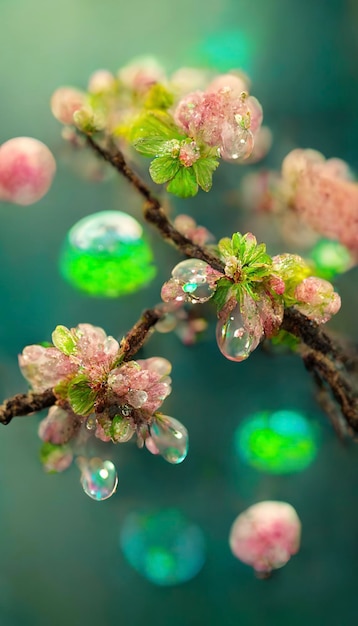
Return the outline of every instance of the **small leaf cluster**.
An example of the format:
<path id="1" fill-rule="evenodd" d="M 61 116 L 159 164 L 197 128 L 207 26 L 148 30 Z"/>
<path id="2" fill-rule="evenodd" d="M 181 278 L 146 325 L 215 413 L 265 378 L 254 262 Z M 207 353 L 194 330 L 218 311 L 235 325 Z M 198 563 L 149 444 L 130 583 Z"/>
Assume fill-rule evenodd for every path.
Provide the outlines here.
<path id="1" fill-rule="evenodd" d="M 153 158 L 149 170 L 151 177 L 156 184 L 167 184 L 166 188 L 168 192 L 183 198 L 195 196 L 200 188 L 207 192 L 211 189 L 213 173 L 220 164 L 215 150 L 211 149 L 203 144 L 201 145 L 185 135 L 179 133 L 171 117 L 167 112 L 159 111 L 148 111 L 139 116 L 133 124 L 130 133 L 130 140 L 137 151 L 144 156 Z M 187 147 L 193 150 L 194 156 L 191 164 L 184 164 L 182 156 Z"/>

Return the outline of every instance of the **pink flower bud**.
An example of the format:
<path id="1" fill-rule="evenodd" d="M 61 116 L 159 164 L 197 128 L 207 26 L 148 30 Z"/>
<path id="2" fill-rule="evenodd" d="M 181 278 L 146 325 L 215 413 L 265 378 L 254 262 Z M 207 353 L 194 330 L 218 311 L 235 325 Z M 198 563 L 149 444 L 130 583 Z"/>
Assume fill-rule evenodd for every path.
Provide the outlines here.
<path id="1" fill-rule="evenodd" d="M 86 101 L 86 97 L 85 93 L 72 87 L 63 86 L 59 88 L 53 93 L 50 104 L 52 113 L 57 120 L 64 124 L 71 125 L 73 124 L 73 117 L 74 113 L 82 108 Z"/>
<path id="2" fill-rule="evenodd" d="M 50 188 L 56 169 L 56 163 L 52 154 L 45 144 L 35 139 L 27 137 L 18 137 L 9 140 L 0 146 L 0 199 L 9 202 L 22 205 L 28 205 L 36 202 L 42 198 Z"/>
<path id="3" fill-rule="evenodd" d="M 339 311 L 341 304 L 340 296 L 335 292 L 331 283 L 323 279 L 316 277 L 308 277 L 299 283 L 295 290 L 295 297 L 298 301 L 296 308 L 310 319 L 320 324 L 325 323 L 335 314 Z"/>
<path id="4" fill-rule="evenodd" d="M 238 559 L 251 566 L 259 573 L 269 574 L 273 569 L 277 569 L 285 565 L 293 554 L 297 553 L 300 545 L 301 523 L 294 508 L 289 503 L 273 501 L 264 501 L 250 507 L 236 518 L 230 531 L 229 542 L 232 552 Z"/>
<path id="5" fill-rule="evenodd" d="M 115 78 L 111 72 L 105 69 L 101 69 L 96 71 L 90 76 L 88 84 L 88 89 L 89 93 L 97 94 L 112 90 L 115 86 L 116 82 Z"/>

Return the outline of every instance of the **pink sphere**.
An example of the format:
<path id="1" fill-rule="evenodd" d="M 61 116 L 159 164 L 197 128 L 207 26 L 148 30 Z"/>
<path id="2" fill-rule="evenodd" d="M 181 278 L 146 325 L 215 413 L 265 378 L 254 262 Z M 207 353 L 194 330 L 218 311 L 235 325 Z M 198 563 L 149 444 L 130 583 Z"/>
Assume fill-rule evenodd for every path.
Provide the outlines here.
<path id="1" fill-rule="evenodd" d="M 42 198 L 50 188 L 56 169 L 56 163 L 52 154 L 45 144 L 33 138 L 25 137 L 18 137 L 9 140 L 0 146 L 0 200 L 10 202 L 21 205 L 28 205 L 36 202 Z"/>
<path id="2" fill-rule="evenodd" d="M 273 501 L 263 501 L 250 507 L 236 518 L 230 532 L 229 542 L 232 552 L 238 559 L 251 566 L 259 573 L 269 574 L 273 569 L 277 569 L 285 565 L 293 554 L 297 553 L 300 545 L 301 523 L 294 508 L 289 503 Z"/>

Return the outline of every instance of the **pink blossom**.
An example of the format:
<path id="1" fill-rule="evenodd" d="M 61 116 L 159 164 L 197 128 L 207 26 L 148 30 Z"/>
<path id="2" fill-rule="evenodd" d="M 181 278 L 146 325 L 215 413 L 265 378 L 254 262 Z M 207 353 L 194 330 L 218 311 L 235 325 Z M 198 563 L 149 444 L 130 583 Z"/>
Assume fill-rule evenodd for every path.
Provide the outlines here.
<path id="1" fill-rule="evenodd" d="M 153 57 L 142 57 L 133 61 L 118 72 L 118 76 L 122 83 L 127 87 L 142 94 L 149 90 L 151 86 L 157 83 L 165 82 L 165 72 L 158 62 Z"/>
<path id="2" fill-rule="evenodd" d="M 90 324 L 80 324 L 73 330 L 77 340 L 74 355 L 69 357 L 72 361 L 79 363 L 91 379 L 99 379 L 110 370 L 119 350 L 119 344 L 112 336 L 108 336 L 102 328 L 93 326 Z"/>
<path id="3" fill-rule="evenodd" d="M 116 80 L 113 74 L 109 71 L 105 69 L 100 69 L 91 74 L 89 79 L 88 86 L 88 90 L 90 93 L 97 94 L 112 90 L 116 84 Z"/>
<path id="4" fill-rule="evenodd" d="M 325 323 L 335 314 L 339 311 L 341 304 L 340 296 L 335 292 L 331 283 L 323 279 L 315 277 L 308 277 L 298 284 L 295 290 L 294 296 L 298 301 L 296 308 L 310 319 L 320 324 Z"/>
<path id="5" fill-rule="evenodd" d="M 358 184 L 351 181 L 349 170 L 342 161 L 336 159 L 325 161 L 322 154 L 309 150 L 295 150 L 286 157 L 282 165 L 283 185 L 289 203 L 309 225 L 321 234 L 329 238 L 337 240 L 348 247 L 357 256 L 358 254 Z"/>
<path id="6" fill-rule="evenodd" d="M 56 348 L 52 347 L 46 348 L 39 345 L 32 345 L 24 348 L 23 352 L 19 357 L 19 364 L 23 375 L 27 380 L 35 392 L 41 392 L 54 387 L 62 380 L 75 374 L 78 367 Z"/>
<path id="7" fill-rule="evenodd" d="M 47 417 L 40 422 L 38 432 L 39 436 L 43 441 L 52 443 L 53 444 L 63 444 L 68 442 L 74 435 L 80 423 L 77 416 L 71 412 L 63 410 L 63 409 L 57 406 L 52 406 L 49 410 Z"/>
<path id="8" fill-rule="evenodd" d="M 206 228 L 202 226 L 198 226 L 193 218 L 185 214 L 181 214 L 176 217 L 174 221 L 174 225 L 177 230 L 183 234 L 193 242 L 201 246 L 214 241 L 214 237 Z"/>
<path id="9" fill-rule="evenodd" d="M 190 143 L 183 143 L 180 148 L 179 157 L 180 162 L 186 167 L 189 167 L 198 160 L 200 159 L 200 150 L 195 141 L 191 141 Z"/>
<path id="10" fill-rule="evenodd" d="M 300 544 L 301 524 L 296 512 L 290 504 L 284 502 L 264 501 L 250 507 L 236 518 L 231 529 L 229 540 L 231 550 L 236 557 L 245 563 L 252 566 L 256 572 L 268 574 L 274 569 L 278 569 L 286 564 L 292 555 L 298 552 Z"/>
<path id="11" fill-rule="evenodd" d="M 247 158 L 253 150 L 254 144 L 254 134 L 259 130 L 262 120 L 262 108 L 257 100 L 243 91 L 238 94 L 238 78 L 232 77 L 225 81 L 235 85 L 235 89 L 227 85 L 223 88 L 216 89 L 215 85 L 205 92 L 198 91 L 190 93 L 180 100 L 174 112 L 174 118 L 178 126 L 191 137 L 196 140 L 203 142 L 209 146 L 218 148 L 222 157 L 226 160 L 239 162 Z"/>
<path id="12" fill-rule="evenodd" d="M 207 93 L 215 92 L 230 91 L 235 97 L 240 97 L 243 92 L 247 91 L 248 87 L 248 81 L 247 77 L 243 75 L 229 73 L 220 75 L 213 79 L 206 89 Z"/>
<path id="13" fill-rule="evenodd" d="M 16 137 L 2 144 L 0 148 L 0 199 L 9 202 L 21 205 L 28 205 L 38 201 L 47 193 L 51 185 L 56 169 L 56 163 L 52 154 L 45 144 L 35 139 L 27 137 Z"/>
<path id="14" fill-rule="evenodd" d="M 108 383 L 110 388 L 116 395 L 119 399 L 119 403 L 127 403 L 133 407 L 133 398 L 136 405 L 134 408 L 140 408 L 153 414 L 161 405 L 164 400 L 171 392 L 171 380 L 168 375 L 171 370 L 171 366 L 168 360 L 158 357 L 154 357 L 146 360 L 132 361 L 125 363 L 111 372 L 108 378 Z M 142 391 L 141 395 L 133 393 Z"/>

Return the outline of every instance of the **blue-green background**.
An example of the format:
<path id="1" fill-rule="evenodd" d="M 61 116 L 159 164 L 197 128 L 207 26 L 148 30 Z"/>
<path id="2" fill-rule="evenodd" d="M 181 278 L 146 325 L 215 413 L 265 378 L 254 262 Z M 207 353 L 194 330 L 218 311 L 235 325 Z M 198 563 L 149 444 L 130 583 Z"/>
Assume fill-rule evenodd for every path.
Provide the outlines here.
<path id="1" fill-rule="evenodd" d="M 37 417 L 19 418 L 0 433 L 0 626 L 110 625 L 209 626 L 303 625 L 349 626 L 357 623 L 358 531 L 357 479 L 358 453 L 354 444 L 342 445 L 314 403 L 313 386 L 299 359 L 256 352 L 245 364 L 224 361 L 213 342 L 213 322 L 203 344 L 184 349 L 175 336 L 157 335 L 144 351 L 146 355 L 162 354 L 173 362 L 174 391 L 165 406 L 167 412 L 188 425 L 191 437 L 190 455 L 182 465 L 174 467 L 130 445 L 110 448 L 110 456 L 119 465 L 120 481 L 117 495 L 102 505 L 91 501 L 81 492 L 77 468 L 56 476 L 45 476 L 38 460 Z M 277 167 L 291 147 L 312 147 L 358 166 L 358 5 L 356 0 L 196 0 L 167 1 L 119 0 L 0 0 L 0 142 L 19 135 L 34 136 L 46 142 L 57 156 L 58 172 L 50 193 L 37 205 L 25 208 L 1 204 L 0 208 L 0 392 L 4 398 L 27 387 L 17 369 L 16 355 L 24 345 L 48 339 L 56 324 L 94 323 L 119 336 L 137 319 L 142 309 L 158 302 L 160 286 L 179 256 L 150 234 L 161 269 L 153 287 L 119 301 L 92 300 L 73 291 L 58 275 L 57 258 L 65 233 L 74 222 L 93 211 L 121 209 L 140 217 L 140 201 L 122 180 L 114 178 L 100 185 L 85 181 L 69 166 L 57 122 L 52 119 L 48 104 L 52 91 L 62 83 L 84 87 L 91 71 L 104 66 L 114 71 L 135 55 L 156 54 L 169 69 L 206 60 L 224 69 L 241 65 L 253 78 L 253 92 L 263 103 L 266 121 L 275 131 L 275 144 L 267 164 Z M 122 520 L 132 510 L 176 505 L 202 528 L 207 540 L 207 561 L 201 573 L 191 582 L 172 588 L 156 588 L 129 568 L 118 548 L 118 535 Z M 241 418 L 256 410 L 287 407 L 304 411 L 321 425 L 321 450 L 315 463 L 301 474 L 272 478 L 248 469 L 235 458 L 232 435 Z M 234 517 L 251 503 L 264 499 L 285 499 L 295 506 L 303 523 L 302 549 L 287 567 L 267 582 L 257 581 L 251 571 L 231 556 L 226 538 Z M 187 202 L 175 202 L 176 211 L 190 211 L 220 237 L 245 226 L 246 219 L 237 208 L 238 169 L 225 164 L 215 176 L 215 191 Z M 357 340 L 357 271 L 352 271 L 338 282 L 344 305 L 332 326 Z"/>

